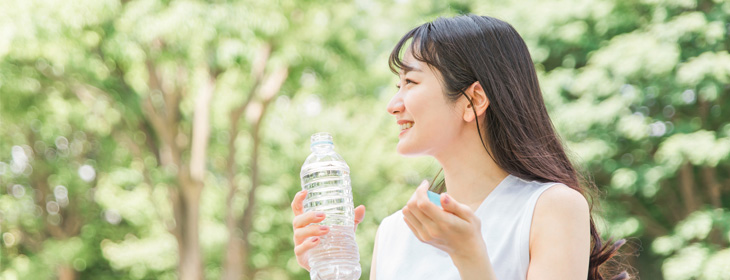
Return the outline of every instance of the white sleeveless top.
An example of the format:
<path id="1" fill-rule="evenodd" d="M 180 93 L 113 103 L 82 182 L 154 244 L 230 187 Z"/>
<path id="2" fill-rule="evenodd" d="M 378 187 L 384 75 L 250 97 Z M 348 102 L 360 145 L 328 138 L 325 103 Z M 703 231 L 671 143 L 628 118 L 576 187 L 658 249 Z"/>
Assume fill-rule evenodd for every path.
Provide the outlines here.
<path id="1" fill-rule="evenodd" d="M 532 217 L 537 200 L 542 193 L 557 183 L 544 183 L 533 181 L 526 181 L 509 174 L 485 199 L 478 208 L 475 213 L 481 220 L 483 238 L 485 242 L 490 260 L 499 280 L 526 279 L 529 262 L 529 240 Z M 403 218 L 403 214 L 399 211 L 383 219 L 378 230 L 376 265 L 376 280 L 440 279 L 460 279 L 459 272 L 446 252 L 425 243 L 420 242 L 408 227 Z"/>

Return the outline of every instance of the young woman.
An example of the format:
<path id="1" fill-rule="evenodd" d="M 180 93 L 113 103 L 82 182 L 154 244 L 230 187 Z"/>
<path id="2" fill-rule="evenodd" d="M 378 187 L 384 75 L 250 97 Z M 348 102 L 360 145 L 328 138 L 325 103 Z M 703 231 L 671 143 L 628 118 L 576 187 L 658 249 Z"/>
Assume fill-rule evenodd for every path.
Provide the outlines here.
<path id="1" fill-rule="evenodd" d="M 444 182 L 430 188 L 440 193 L 441 207 L 430 202 L 427 195 L 428 184 L 425 180 L 402 209 L 383 220 L 378 230 L 371 270 L 371 279 L 603 279 L 597 268 L 612 256 L 624 240 L 604 246 L 595 228 L 585 190 L 590 184 L 583 181 L 569 160 L 553 127 L 544 104 L 533 64 L 525 43 L 511 25 L 490 17 L 469 15 L 452 18 L 441 18 L 412 29 L 398 42 L 390 56 L 390 68 L 399 75 L 398 90 L 386 108 L 401 128 L 397 152 L 409 156 L 428 155 L 434 157 L 443 167 Z M 323 213 L 301 213 L 304 193 L 299 193 L 293 200 L 295 253 L 300 265 L 309 269 L 305 252 L 318 244 L 320 236 L 327 233 L 327 229 L 311 224 L 324 220 Z M 361 206 L 356 209 L 356 224 L 363 218 L 365 209 Z M 613 279 L 629 278 L 625 272 Z"/>

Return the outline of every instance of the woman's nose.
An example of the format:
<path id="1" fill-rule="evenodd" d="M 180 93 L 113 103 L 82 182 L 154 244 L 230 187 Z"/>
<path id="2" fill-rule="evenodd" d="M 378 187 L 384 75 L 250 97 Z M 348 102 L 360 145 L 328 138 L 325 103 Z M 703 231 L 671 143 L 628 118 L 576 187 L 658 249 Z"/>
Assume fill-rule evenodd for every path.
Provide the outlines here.
<path id="1" fill-rule="evenodd" d="M 396 94 L 390 101 L 387 106 L 387 110 L 390 114 L 394 115 L 402 112 L 406 109 L 405 108 L 403 101 L 400 95 L 401 94 Z"/>

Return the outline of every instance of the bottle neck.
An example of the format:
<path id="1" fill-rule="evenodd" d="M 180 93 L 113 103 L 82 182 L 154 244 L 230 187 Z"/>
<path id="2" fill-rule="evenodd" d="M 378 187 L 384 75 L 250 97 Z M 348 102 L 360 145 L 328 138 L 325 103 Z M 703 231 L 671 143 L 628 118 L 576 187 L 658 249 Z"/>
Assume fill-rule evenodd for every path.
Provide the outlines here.
<path id="1" fill-rule="evenodd" d="M 310 148 L 313 153 L 325 153 L 330 152 L 334 150 L 334 145 L 331 143 L 319 143 L 314 145 L 313 146 L 312 144 Z"/>

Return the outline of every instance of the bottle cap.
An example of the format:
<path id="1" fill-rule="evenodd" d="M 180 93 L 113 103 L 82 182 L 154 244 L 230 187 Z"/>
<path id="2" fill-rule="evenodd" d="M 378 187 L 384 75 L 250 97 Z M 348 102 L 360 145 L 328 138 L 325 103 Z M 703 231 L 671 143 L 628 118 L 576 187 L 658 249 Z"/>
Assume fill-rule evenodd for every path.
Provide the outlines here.
<path id="1" fill-rule="evenodd" d="M 311 143 L 310 147 L 313 146 L 317 145 L 326 144 L 333 145 L 333 138 L 330 133 L 326 132 L 320 132 L 313 134 L 311 137 Z"/>
<path id="2" fill-rule="evenodd" d="M 440 194 L 434 193 L 436 192 L 429 191 L 427 192 L 429 200 L 438 206 L 441 206 L 440 198 Z"/>

